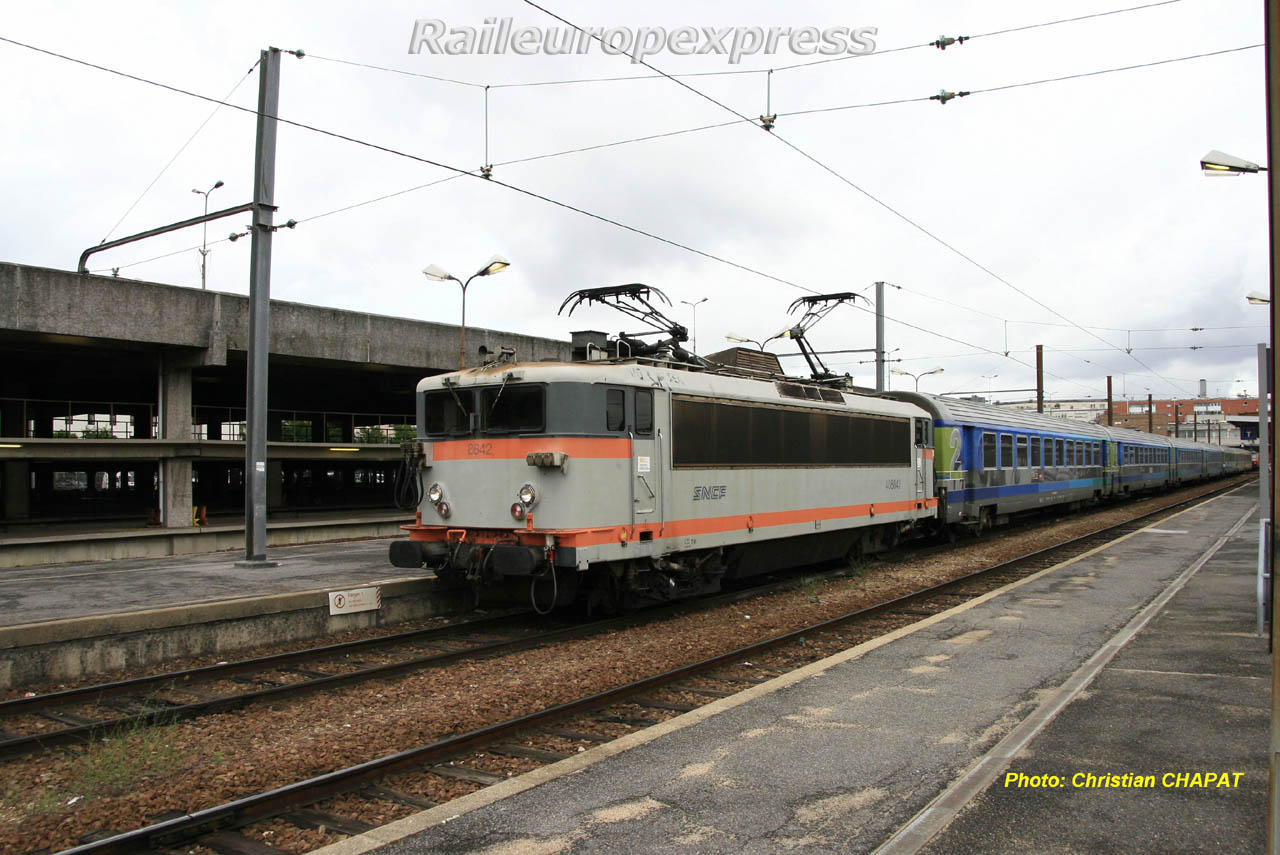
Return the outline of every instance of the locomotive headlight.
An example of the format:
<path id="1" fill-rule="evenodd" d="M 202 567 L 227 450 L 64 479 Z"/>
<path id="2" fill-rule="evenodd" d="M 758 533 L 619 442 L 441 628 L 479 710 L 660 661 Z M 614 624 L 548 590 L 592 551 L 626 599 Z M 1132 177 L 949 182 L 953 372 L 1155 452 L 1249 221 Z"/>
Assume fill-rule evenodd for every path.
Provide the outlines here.
<path id="1" fill-rule="evenodd" d="M 427 497 L 431 504 L 438 504 L 443 498 L 443 489 L 439 483 L 434 483 L 428 488 Z"/>
<path id="2" fill-rule="evenodd" d="M 439 501 L 436 505 L 436 509 L 441 518 L 447 519 L 451 513 L 451 508 L 448 502 L 444 501 Z"/>
<path id="3" fill-rule="evenodd" d="M 516 502 L 511 505 L 510 512 L 512 516 L 516 521 L 520 521 L 524 519 L 526 515 L 525 505 L 520 502 Z"/>
<path id="4" fill-rule="evenodd" d="M 521 503 L 527 507 L 533 505 L 537 499 L 537 495 L 534 487 L 530 484 L 524 484 L 518 492 L 517 497 Z"/>

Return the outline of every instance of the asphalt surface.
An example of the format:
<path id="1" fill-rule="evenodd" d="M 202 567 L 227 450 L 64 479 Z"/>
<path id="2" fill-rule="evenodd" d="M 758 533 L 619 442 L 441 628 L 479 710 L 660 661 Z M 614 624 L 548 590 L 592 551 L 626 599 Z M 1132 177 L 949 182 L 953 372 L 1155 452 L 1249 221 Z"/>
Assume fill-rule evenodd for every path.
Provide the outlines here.
<path id="1" fill-rule="evenodd" d="M 236 567 L 244 551 L 141 559 L 126 559 L 17 568 L 0 573 L 0 626 L 9 626 L 279 594 L 321 590 L 334 590 L 422 577 L 391 565 L 387 556 L 391 537 L 369 540 L 270 548 L 266 554 L 279 566 L 258 568 Z"/>
<path id="2" fill-rule="evenodd" d="M 603 747 L 323 850 L 322 855 L 452 853 L 735 853 L 870 853 L 924 815 L 943 829 L 923 851 L 932 852 L 1258 852 L 1265 829 L 1269 662 L 1265 641 L 1253 636 L 1254 492 L 1239 489 L 999 593 L 638 734 L 621 746 Z M 1069 783 L 1077 773 L 1126 774 L 1239 773 L 1232 788 L 1159 785 L 1150 789 L 1090 788 Z M 1016 751 L 1011 768 L 990 760 L 1040 716 L 1049 723 Z M 1063 777 L 1066 786 L 1003 786 L 1007 772 Z M 995 783 L 965 790 L 966 772 L 992 767 Z M 1198 573 L 1192 568 L 1217 546 L 1219 550 Z M 942 807 L 953 794 L 958 817 Z M 899 840 L 895 851 L 921 851 Z"/>

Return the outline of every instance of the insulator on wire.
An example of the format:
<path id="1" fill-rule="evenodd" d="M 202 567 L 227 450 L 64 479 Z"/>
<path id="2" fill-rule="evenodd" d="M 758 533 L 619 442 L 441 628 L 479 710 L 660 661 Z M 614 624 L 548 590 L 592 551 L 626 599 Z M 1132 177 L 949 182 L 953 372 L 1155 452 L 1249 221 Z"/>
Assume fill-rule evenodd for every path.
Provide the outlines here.
<path id="1" fill-rule="evenodd" d="M 943 89 L 938 94 L 930 96 L 930 100 L 934 100 L 944 105 L 950 100 L 959 97 L 964 97 L 969 95 L 970 91 L 964 91 L 954 92 Z"/>

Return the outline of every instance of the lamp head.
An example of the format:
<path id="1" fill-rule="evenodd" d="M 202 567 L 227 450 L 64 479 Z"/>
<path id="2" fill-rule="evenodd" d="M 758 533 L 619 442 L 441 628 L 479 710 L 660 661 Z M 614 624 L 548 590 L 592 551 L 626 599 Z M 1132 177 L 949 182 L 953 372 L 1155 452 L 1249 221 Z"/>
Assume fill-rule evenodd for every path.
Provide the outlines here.
<path id="1" fill-rule="evenodd" d="M 442 268 L 435 264 L 431 264 L 422 271 L 425 276 L 429 279 L 437 281 L 447 281 L 452 280 L 456 281 L 456 277 L 450 274 Z"/>
<path id="2" fill-rule="evenodd" d="M 1270 296 L 1257 290 L 1251 291 L 1245 296 L 1248 303 L 1256 305 L 1270 304 Z"/>
<path id="3" fill-rule="evenodd" d="M 217 189 L 225 185 L 222 180 L 217 180 L 215 184 L 211 189 Z"/>
<path id="4" fill-rule="evenodd" d="M 510 266 L 510 262 L 504 258 L 498 255 L 494 255 L 485 266 L 474 275 L 480 276 L 486 276 L 495 274 L 501 272 Z"/>
<path id="5" fill-rule="evenodd" d="M 1247 160 L 1215 150 L 1212 150 L 1201 158 L 1200 165 L 1206 176 L 1231 175 L 1237 175 L 1243 173 L 1256 173 L 1260 171 L 1266 171 L 1266 168 Z"/>

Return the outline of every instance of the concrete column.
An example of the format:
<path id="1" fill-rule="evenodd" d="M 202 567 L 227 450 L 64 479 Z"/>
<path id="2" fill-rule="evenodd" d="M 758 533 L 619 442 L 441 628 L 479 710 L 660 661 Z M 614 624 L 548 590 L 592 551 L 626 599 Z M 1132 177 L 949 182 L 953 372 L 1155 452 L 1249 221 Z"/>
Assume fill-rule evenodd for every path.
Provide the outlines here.
<path id="1" fill-rule="evenodd" d="M 30 514 L 30 465 L 25 461 L 5 461 L 4 466 L 4 520 L 17 520 L 28 519 Z"/>
<path id="2" fill-rule="evenodd" d="M 160 398 L 160 439 L 190 441 L 192 433 L 192 370 L 188 368 L 166 365 L 162 356 L 159 384 Z M 192 460 L 185 458 L 166 458 L 161 461 L 161 513 L 164 526 L 178 528 L 192 526 Z"/>

